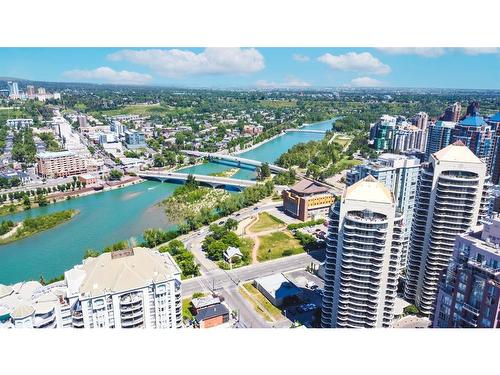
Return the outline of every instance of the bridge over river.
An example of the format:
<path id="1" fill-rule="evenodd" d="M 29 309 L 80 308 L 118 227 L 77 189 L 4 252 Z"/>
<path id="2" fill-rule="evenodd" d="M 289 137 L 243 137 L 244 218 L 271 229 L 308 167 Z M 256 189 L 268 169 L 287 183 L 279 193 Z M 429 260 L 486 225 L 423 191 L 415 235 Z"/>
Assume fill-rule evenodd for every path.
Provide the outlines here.
<path id="1" fill-rule="evenodd" d="M 244 180 L 231 178 L 206 175 L 192 174 L 196 181 L 210 186 L 215 188 L 220 187 L 234 187 L 240 189 L 255 185 L 258 182 L 251 180 Z M 188 178 L 189 174 L 185 173 L 157 171 L 143 171 L 136 174 L 141 178 L 157 180 L 163 182 L 185 182 Z"/>
<path id="2" fill-rule="evenodd" d="M 243 164 L 251 166 L 258 167 L 262 166 L 263 162 L 256 160 L 244 158 L 237 156 L 230 155 L 217 153 L 201 152 L 197 151 L 183 150 L 183 153 L 191 156 L 200 157 L 205 157 L 211 160 L 222 160 L 235 162 L 239 165 Z M 273 164 L 268 164 L 271 171 L 277 173 L 287 172 L 287 168 L 283 168 Z"/>

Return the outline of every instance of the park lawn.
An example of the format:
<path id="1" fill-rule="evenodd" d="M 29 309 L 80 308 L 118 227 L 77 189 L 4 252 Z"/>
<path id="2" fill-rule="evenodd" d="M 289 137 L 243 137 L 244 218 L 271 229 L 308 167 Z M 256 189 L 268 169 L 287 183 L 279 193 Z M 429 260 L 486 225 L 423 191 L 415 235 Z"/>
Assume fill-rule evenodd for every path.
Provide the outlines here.
<path id="1" fill-rule="evenodd" d="M 240 250 L 243 254 L 246 252 L 250 253 L 252 250 L 254 245 L 254 241 L 251 238 L 247 237 L 242 237 L 244 238 L 240 238 L 241 243 Z"/>
<path id="2" fill-rule="evenodd" d="M 334 139 L 334 143 L 338 144 L 342 147 L 344 147 L 352 141 L 352 138 L 343 136 L 338 136 Z"/>
<path id="3" fill-rule="evenodd" d="M 266 311 L 270 316 L 276 320 L 280 320 L 283 319 L 283 315 L 281 314 L 281 310 L 274 306 L 251 282 L 246 283 L 242 285 L 261 305 L 265 307 Z"/>
<path id="4" fill-rule="evenodd" d="M 354 166 L 361 164 L 361 161 L 353 159 L 342 159 L 335 164 L 337 170 L 339 171 L 343 171 L 343 170 L 352 168 Z"/>
<path id="5" fill-rule="evenodd" d="M 260 262 L 280 258 L 284 256 L 293 255 L 304 252 L 304 248 L 297 239 L 292 236 L 290 232 L 286 231 L 278 231 L 267 235 L 259 237 L 260 243 L 259 249 L 257 251 L 257 258 Z M 289 254 L 283 254 L 286 250 Z"/>
<path id="6" fill-rule="evenodd" d="M 253 232 L 258 233 L 256 232 L 261 232 L 267 230 L 277 229 L 282 228 L 284 223 L 279 219 L 265 212 L 259 214 L 258 219 L 249 229 Z"/>

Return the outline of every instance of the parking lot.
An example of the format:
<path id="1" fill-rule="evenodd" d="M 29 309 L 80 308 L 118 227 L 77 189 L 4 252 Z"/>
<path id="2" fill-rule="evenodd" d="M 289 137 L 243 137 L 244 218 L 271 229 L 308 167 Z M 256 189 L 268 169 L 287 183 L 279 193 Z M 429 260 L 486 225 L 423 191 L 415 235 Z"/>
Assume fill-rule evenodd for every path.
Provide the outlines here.
<path id="1" fill-rule="evenodd" d="M 301 289 L 302 294 L 300 300 L 295 304 L 287 306 L 285 311 L 287 318 L 294 322 L 297 321 L 308 328 L 319 327 L 322 302 L 322 296 L 324 284 L 323 280 L 305 270 L 297 270 L 286 273 L 285 276 L 297 286 Z"/>

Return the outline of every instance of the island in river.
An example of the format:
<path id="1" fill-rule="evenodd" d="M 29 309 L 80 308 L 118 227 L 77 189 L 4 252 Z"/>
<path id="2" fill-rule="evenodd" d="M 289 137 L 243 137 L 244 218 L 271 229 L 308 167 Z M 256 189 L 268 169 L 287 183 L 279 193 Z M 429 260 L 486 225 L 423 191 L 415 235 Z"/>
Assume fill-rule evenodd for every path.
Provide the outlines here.
<path id="1" fill-rule="evenodd" d="M 49 214 L 26 219 L 15 224 L 10 231 L 0 236 L 0 245 L 6 244 L 32 236 L 40 232 L 53 228 L 70 220 L 80 212 L 74 209 L 70 209 L 68 210 L 60 211 Z"/>

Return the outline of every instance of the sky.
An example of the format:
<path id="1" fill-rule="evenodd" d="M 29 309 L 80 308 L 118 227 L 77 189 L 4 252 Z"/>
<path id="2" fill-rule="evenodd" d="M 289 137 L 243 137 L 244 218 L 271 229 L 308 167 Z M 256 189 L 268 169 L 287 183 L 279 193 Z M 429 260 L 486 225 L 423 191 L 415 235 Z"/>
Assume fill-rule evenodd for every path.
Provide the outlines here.
<path id="1" fill-rule="evenodd" d="M 0 48 L 0 76 L 42 81 L 80 82 L 191 87 L 270 88 L 373 87 L 411 87 L 489 89 L 500 89 L 500 48 L 188 48 Z"/>

